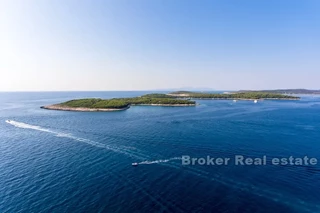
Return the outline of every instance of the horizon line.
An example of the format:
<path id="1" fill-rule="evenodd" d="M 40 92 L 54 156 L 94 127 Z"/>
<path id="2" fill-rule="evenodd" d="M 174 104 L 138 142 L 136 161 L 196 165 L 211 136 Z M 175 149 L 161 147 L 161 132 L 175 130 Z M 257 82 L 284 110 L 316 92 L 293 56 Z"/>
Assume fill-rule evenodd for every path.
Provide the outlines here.
<path id="1" fill-rule="evenodd" d="M 4 91 L 0 91 L 0 93 L 13 92 L 137 92 L 142 91 L 140 92 L 149 91 L 195 91 L 242 91 L 240 90 L 247 91 L 254 91 L 273 90 L 319 90 L 320 92 L 320 89 L 297 88 L 284 88 L 278 89 L 280 88 L 274 89 L 230 89 L 232 90 L 224 89 L 204 89 L 198 88 L 200 89 L 194 88 L 195 89 L 187 88 L 179 88 L 173 89 L 167 88 L 169 89 L 158 89 L 132 90 L 24 90 Z"/>

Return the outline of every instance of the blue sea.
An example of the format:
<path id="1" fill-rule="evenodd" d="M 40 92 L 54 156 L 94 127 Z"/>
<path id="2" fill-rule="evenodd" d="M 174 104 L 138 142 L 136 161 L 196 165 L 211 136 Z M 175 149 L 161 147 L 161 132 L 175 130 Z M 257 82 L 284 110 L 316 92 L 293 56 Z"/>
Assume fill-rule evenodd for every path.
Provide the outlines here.
<path id="1" fill-rule="evenodd" d="M 251 101 L 209 100 L 198 100 L 199 105 L 195 107 L 134 106 L 127 110 L 116 112 L 71 112 L 40 109 L 40 106 L 63 102 L 71 99 L 93 97 L 106 98 L 138 96 L 149 92 L 60 92 L 0 93 L 0 213 L 37 212 L 109 212 L 113 213 L 138 212 L 225 212 L 270 212 L 275 213 L 320 212 L 320 96 L 303 96 L 297 101 L 260 101 L 256 104 Z M 182 165 L 181 156 L 200 158 L 208 156 L 234 159 L 235 155 L 256 158 L 267 156 L 267 165 Z M 269 161 L 273 158 L 287 158 L 291 156 L 296 158 L 306 156 L 319 159 L 318 165 L 274 165 Z M 135 167 L 131 166 L 135 162 L 140 164 Z"/>

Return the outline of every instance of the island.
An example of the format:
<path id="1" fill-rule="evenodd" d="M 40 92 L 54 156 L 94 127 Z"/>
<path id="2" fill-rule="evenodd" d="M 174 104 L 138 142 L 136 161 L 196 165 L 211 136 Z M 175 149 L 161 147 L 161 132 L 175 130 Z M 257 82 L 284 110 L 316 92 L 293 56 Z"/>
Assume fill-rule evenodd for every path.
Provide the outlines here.
<path id="1" fill-rule="evenodd" d="M 316 95 L 320 95 L 320 90 L 316 90 L 300 89 L 278 89 L 274 90 L 255 90 L 257 91 L 251 90 L 241 90 L 237 92 L 262 92 L 269 93 L 286 94 L 307 94 Z"/>
<path id="2" fill-rule="evenodd" d="M 172 92 L 166 95 L 168 95 L 174 97 L 186 98 L 199 99 L 205 99 L 222 100 L 226 100 L 230 99 L 235 100 L 257 100 L 261 99 L 272 100 L 272 99 L 277 100 L 296 100 L 300 99 L 299 97 L 281 94 L 277 93 L 263 92 L 246 92 L 226 93 L 206 93 L 200 92 L 180 91 L 175 91 L 177 92 Z"/>
<path id="3" fill-rule="evenodd" d="M 71 100 L 66 102 L 45 106 L 43 106 L 40 108 L 52 110 L 74 111 L 116 111 L 125 110 L 129 108 L 130 107 L 128 103 L 124 102 L 123 100 L 119 100 L 115 99 L 105 100 L 97 98 L 90 98 L 86 99 L 81 99 Z"/>
<path id="4" fill-rule="evenodd" d="M 79 99 L 71 100 L 66 102 L 45 106 L 41 106 L 41 108 L 46 109 L 52 110 L 75 111 L 85 111 L 96 112 L 100 111 L 104 112 L 111 111 L 119 111 L 128 109 L 131 106 L 143 105 L 146 106 L 194 106 L 196 105 L 195 101 L 177 99 L 171 96 L 164 94 L 149 94 L 138 97 L 128 98 L 121 98 L 105 99 L 95 98 Z"/>
<path id="5" fill-rule="evenodd" d="M 132 106 L 164 106 L 169 107 L 179 106 L 183 107 L 188 106 L 196 106 L 196 102 L 190 99 L 218 100 L 253 100 L 266 99 L 273 100 L 271 99 L 280 100 L 298 100 L 299 97 L 292 96 L 274 93 L 258 92 L 249 92 L 227 93 L 208 93 L 185 91 L 177 91 L 166 94 L 159 93 L 155 93 L 143 95 L 139 97 L 124 98 L 120 98 L 104 99 L 96 98 L 78 99 L 67 101 L 62 103 L 45 106 L 41 106 L 41 108 L 46 109 L 53 110 L 76 111 L 81 111 L 96 112 L 100 111 L 104 112 L 111 111 L 119 111 L 128 109 Z"/>

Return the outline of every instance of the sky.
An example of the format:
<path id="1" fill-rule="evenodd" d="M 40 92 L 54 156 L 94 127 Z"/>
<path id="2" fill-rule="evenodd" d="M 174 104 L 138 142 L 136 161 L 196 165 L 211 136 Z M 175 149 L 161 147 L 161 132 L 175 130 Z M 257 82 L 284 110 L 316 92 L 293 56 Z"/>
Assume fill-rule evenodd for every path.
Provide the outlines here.
<path id="1" fill-rule="evenodd" d="M 209 88 L 216 90 L 301 88 L 320 89 L 320 1 L 316 0 L 199 0 L 59 0 L 0 0 L 0 91 L 71 91 L 150 90 L 181 88 L 189 87 L 196 88 Z"/>

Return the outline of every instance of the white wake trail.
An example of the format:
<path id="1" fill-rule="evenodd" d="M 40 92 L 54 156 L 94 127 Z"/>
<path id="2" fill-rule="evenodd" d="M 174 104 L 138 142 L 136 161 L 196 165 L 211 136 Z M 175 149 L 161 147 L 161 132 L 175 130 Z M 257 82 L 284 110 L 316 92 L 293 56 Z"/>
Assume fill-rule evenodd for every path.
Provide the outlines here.
<path id="1" fill-rule="evenodd" d="M 76 141 L 82 142 L 95 147 L 100 148 L 106 149 L 114 152 L 123 154 L 134 158 L 140 160 L 144 160 L 148 157 L 147 156 L 143 156 L 140 154 L 132 152 L 132 148 L 128 148 L 124 146 L 118 147 L 113 146 L 94 141 L 87 139 L 79 137 L 77 137 L 69 133 L 66 133 L 54 131 L 40 126 L 32 125 L 26 123 L 14 121 L 12 120 L 6 120 L 6 124 L 7 123 L 19 128 L 30 129 L 49 133 L 55 135 L 56 137 L 60 137 L 72 139 Z M 171 161 L 177 160 L 181 160 L 181 157 L 173 157 L 175 158 L 164 159 L 149 161 L 143 161 L 136 164 L 154 164 L 165 163 Z"/>
<path id="2" fill-rule="evenodd" d="M 175 160 L 180 160 L 183 158 L 179 157 L 173 157 L 175 158 L 163 159 L 151 161 L 145 161 L 137 163 L 138 164 L 155 164 L 164 163 Z"/>
<path id="3" fill-rule="evenodd" d="M 50 133 L 56 136 L 56 137 L 60 137 L 72 139 L 76 141 L 82 142 L 91 145 L 95 147 L 100 148 L 106 149 L 114 152 L 124 154 L 131 157 L 142 160 L 145 159 L 138 155 L 134 153 L 130 153 L 132 152 L 129 150 L 133 148 L 128 149 L 124 146 L 118 147 L 116 147 L 87 139 L 79 137 L 77 137 L 69 133 L 66 133 L 58 132 L 48 129 L 38 126 L 11 120 L 6 120 L 5 122 L 19 128 L 30 129 L 45 132 Z"/>
<path id="4" fill-rule="evenodd" d="M 25 123 L 13 121 L 11 120 L 6 120 L 6 124 L 7 123 L 19 128 L 30 129 L 46 132 L 57 134 L 59 134 L 55 132 L 48 129 L 43 128 L 39 126 L 31 125 Z"/>
<path id="5" fill-rule="evenodd" d="M 123 154 L 128 156 L 133 157 L 136 159 L 143 160 L 147 158 L 143 157 L 142 156 L 142 155 L 138 153 L 134 153 L 131 151 L 137 149 L 133 147 L 128 147 L 122 146 L 116 147 L 109 145 L 108 145 L 87 139 L 83 138 L 77 137 L 69 133 L 65 133 L 54 131 L 38 126 L 28 124 L 20 122 L 10 120 L 6 120 L 6 124 L 7 123 L 19 128 L 30 129 L 44 132 L 52 134 L 58 137 L 68 138 L 91 145 L 95 147 L 106 149 L 114 152 Z M 130 181 L 130 185 L 135 185 L 140 191 L 149 197 L 163 208 L 168 211 L 169 207 L 174 208 L 171 206 L 168 207 L 167 201 L 160 201 L 159 199 L 148 192 L 142 187 L 138 185 L 133 181 L 127 180 L 129 179 L 125 179 L 121 178 L 126 182 Z M 159 160 L 165 162 L 166 162 L 171 159 L 167 159 L 169 160 Z"/>

